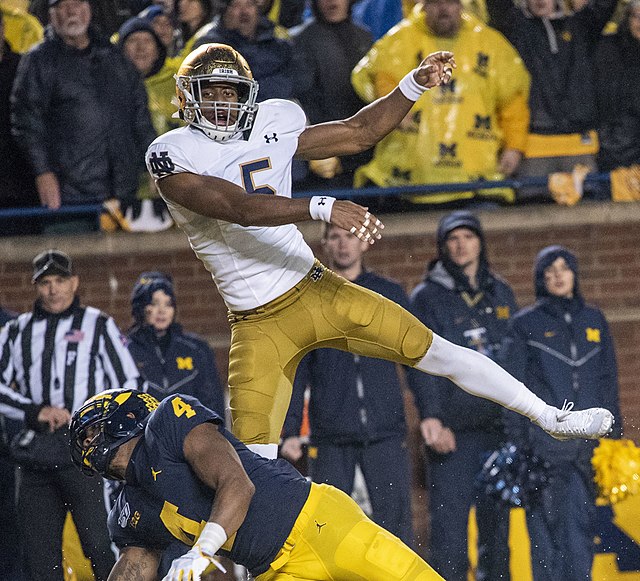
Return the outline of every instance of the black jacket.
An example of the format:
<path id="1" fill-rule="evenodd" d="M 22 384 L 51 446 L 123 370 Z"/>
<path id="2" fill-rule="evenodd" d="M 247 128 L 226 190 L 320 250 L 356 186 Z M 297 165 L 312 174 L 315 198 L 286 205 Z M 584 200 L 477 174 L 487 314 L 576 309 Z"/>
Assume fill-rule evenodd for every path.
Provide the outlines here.
<path id="1" fill-rule="evenodd" d="M 21 55 L 14 53 L 6 42 L 0 37 L 0 43 L 4 43 L 4 52 L 0 64 L 0 208 L 24 206 L 35 206 L 39 204 L 33 175 L 23 153 L 20 150 L 11 134 L 10 119 L 10 95 Z"/>
<path id="2" fill-rule="evenodd" d="M 302 418 L 305 388 L 310 387 L 309 413 L 312 444 L 364 444 L 392 437 L 404 437 L 406 429 L 403 397 L 395 364 L 386 360 L 355 356 L 351 353 L 332 349 L 317 349 L 305 356 L 299 365 L 294 384 L 292 398 L 283 429 L 283 438 L 299 435 Z M 353 282 L 378 293 L 405 307 L 408 301 L 405 292 L 398 284 L 369 271 L 365 271 Z M 362 380 L 362 397 L 358 396 L 357 379 L 358 371 Z"/>
<path id="3" fill-rule="evenodd" d="M 505 281 L 487 269 L 481 272 L 479 290 L 473 292 L 465 281 L 455 279 L 444 267 L 441 260 L 432 265 L 424 281 L 411 294 L 412 311 L 418 318 L 438 335 L 456 344 L 477 350 L 493 359 L 497 356 L 501 341 L 507 330 L 509 319 L 517 307 L 513 291 Z M 420 412 L 422 418 L 433 417 L 440 419 L 444 425 L 456 432 L 479 431 L 499 432 L 501 428 L 501 414 L 499 405 L 490 401 L 470 395 L 445 378 L 422 374 L 418 378 L 424 385 L 426 392 Z"/>
<path id="4" fill-rule="evenodd" d="M 516 7 L 512 0 L 487 0 L 487 7 L 490 14 L 490 24 L 502 32 L 518 51 L 531 75 L 531 85 L 529 102 L 531 115 L 530 132 L 538 134 L 561 134 L 580 133 L 597 127 L 596 91 L 594 76 L 594 52 L 602 30 L 612 15 L 617 4 L 616 0 L 591 0 L 582 10 L 570 15 L 559 14 L 549 19 L 533 18 L 526 10 Z"/>
<path id="5" fill-rule="evenodd" d="M 214 355 L 206 341 L 194 334 L 184 332 L 181 326 L 175 323 L 168 330 L 165 341 L 159 342 L 149 325 L 136 326 L 128 333 L 129 349 L 140 373 L 148 382 L 148 393 L 161 400 L 175 393 L 183 393 L 197 398 L 206 406 L 224 418 L 225 414 L 224 390 L 220 381 Z"/>
<path id="6" fill-rule="evenodd" d="M 263 16 L 259 22 L 254 39 L 245 38 L 236 31 L 226 29 L 221 22 L 195 43 L 194 49 L 206 43 L 223 43 L 229 45 L 242 54 L 249 64 L 254 77 L 259 83 L 258 101 L 276 98 L 289 99 L 294 96 L 294 88 L 301 70 L 302 62 L 298 55 L 294 53 L 292 44 L 289 40 L 276 37 L 275 25 Z"/>
<path id="7" fill-rule="evenodd" d="M 372 46 L 372 38 L 369 32 L 349 21 L 333 24 L 313 20 L 294 31 L 293 41 L 295 49 L 303 54 L 306 65 L 302 83 L 296 87 L 296 93 L 312 124 L 348 118 L 361 109 L 365 104 L 357 95 L 351 83 L 351 71 Z"/>
<path id="8" fill-rule="evenodd" d="M 596 54 L 595 67 L 597 96 L 600 119 L 598 130 L 600 143 L 600 149 L 598 157 L 598 166 L 601 171 L 609 171 L 617 167 L 640 164 L 640 42 L 632 37 L 627 28 L 614 35 L 605 37 L 601 40 Z"/>
<path id="9" fill-rule="evenodd" d="M 118 48 L 92 33 L 90 46 L 85 50 L 78 50 L 68 46 L 48 27 L 45 40 L 24 55 L 19 66 L 12 96 L 12 114 L 13 132 L 17 142 L 24 148 L 36 175 L 51 171 L 55 173 L 60 181 L 63 204 L 98 203 L 108 197 L 131 198 L 137 190 L 139 177 L 144 168 L 144 153 L 155 135 L 147 103 L 147 96 L 143 82 L 135 68 L 122 54 Z"/>

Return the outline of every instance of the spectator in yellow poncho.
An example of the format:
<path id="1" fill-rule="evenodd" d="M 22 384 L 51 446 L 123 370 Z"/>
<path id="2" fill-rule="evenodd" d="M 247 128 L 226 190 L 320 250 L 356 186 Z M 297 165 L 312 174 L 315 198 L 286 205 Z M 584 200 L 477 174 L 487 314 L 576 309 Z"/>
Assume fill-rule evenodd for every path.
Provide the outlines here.
<path id="1" fill-rule="evenodd" d="M 25 52 L 34 45 L 43 40 L 43 28 L 39 21 L 32 15 L 22 10 L 11 5 L 11 3 L 4 1 L 0 3 L 0 11 L 2 11 L 5 33 L 5 38 L 10 45 L 13 51 L 20 54 Z"/>
<path id="2" fill-rule="evenodd" d="M 368 102 L 391 91 L 405 74 L 417 65 L 424 56 L 437 50 L 448 50 L 454 53 L 458 65 L 451 83 L 428 92 L 420 98 L 401 127 L 377 145 L 373 161 L 357 170 L 354 182 L 355 188 L 367 185 L 388 186 L 503 179 L 517 170 L 527 141 L 529 76 L 518 54 L 500 33 L 464 12 L 460 0 L 423 0 L 405 20 L 378 41 L 354 69 L 352 82 L 359 95 Z M 411 196 L 414 203 L 435 203 L 471 198 L 477 195 L 496 198 L 506 202 L 513 202 L 514 195 L 511 189 L 487 190 L 475 192 L 442 193 L 430 196 Z"/>

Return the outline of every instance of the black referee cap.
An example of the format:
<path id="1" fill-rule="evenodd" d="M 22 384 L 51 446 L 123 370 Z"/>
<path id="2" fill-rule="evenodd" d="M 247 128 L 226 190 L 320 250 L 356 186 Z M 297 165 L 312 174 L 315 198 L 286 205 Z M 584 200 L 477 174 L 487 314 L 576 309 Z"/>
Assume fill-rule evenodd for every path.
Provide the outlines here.
<path id="1" fill-rule="evenodd" d="M 70 256 L 60 250 L 50 249 L 39 253 L 33 260 L 33 271 L 32 282 L 36 282 L 41 277 L 45 275 L 59 275 L 67 277 L 73 275 L 73 265 Z"/>

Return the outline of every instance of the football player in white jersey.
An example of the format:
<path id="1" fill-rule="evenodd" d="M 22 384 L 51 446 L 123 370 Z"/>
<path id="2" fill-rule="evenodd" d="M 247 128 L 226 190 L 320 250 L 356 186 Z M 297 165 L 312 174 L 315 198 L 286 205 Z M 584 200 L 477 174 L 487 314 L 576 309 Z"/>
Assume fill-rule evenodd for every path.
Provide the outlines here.
<path id="1" fill-rule="evenodd" d="M 434 374 L 447 376 L 462 389 L 497 402 L 528 417 L 558 438 L 599 438 L 611 429 L 613 418 L 608 410 L 597 408 L 580 411 L 549 406 L 492 361 L 477 352 L 453 344 L 437 336 L 401 307 L 377 294 L 348 282 L 319 263 L 293 223 L 311 219 L 327 221 L 372 243 L 381 236 L 382 223 L 362 206 L 327 196 L 315 196 L 310 199 L 291 199 L 291 163 L 294 156 L 307 160 L 354 154 L 373 146 L 397 126 L 427 89 L 449 82 L 455 65 L 453 53 L 442 51 L 428 55 L 418 67 L 406 75 L 395 90 L 360 110 L 352 118 L 305 127 L 305 114 L 296 103 L 271 99 L 256 105 L 258 86 L 245 59 L 228 45 L 205 44 L 187 56 L 176 75 L 179 115 L 187 125 L 159 136 L 150 146 L 145 160 L 176 223 L 184 230 L 196 255 L 209 270 L 228 308 L 232 333 L 229 361 L 230 402 L 234 434 L 258 453 L 274 458 L 288 405 L 297 364 L 308 351 L 320 347 L 332 347 L 367 356 L 382 357 Z"/>

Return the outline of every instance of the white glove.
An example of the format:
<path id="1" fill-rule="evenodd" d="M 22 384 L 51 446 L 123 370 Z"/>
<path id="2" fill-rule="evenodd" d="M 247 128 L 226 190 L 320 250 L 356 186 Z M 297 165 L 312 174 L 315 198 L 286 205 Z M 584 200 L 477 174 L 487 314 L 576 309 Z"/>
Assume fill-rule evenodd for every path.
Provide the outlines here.
<path id="1" fill-rule="evenodd" d="M 226 574 L 226 569 L 214 558 L 203 553 L 197 543 L 194 547 L 182 556 L 173 560 L 171 567 L 167 575 L 163 579 L 163 581 L 200 581 L 202 575 L 218 569 Z"/>

